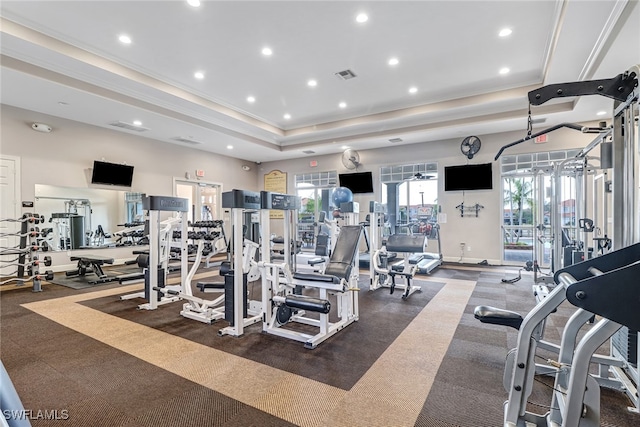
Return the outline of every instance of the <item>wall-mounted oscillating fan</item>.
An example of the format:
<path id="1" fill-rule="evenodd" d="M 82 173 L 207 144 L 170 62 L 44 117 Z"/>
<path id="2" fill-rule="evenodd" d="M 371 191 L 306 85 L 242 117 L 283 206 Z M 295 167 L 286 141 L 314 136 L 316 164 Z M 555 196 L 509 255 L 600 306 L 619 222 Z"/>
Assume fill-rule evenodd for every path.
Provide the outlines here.
<path id="1" fill-rule="evenodd" d="M 472 159 L 475 154 L 479 151 L 481 147 L 481 143 L 480 139 L 476 136 L 469 136 L 464 138 L 461 144 L 461 151 L 468 159 Z"/>
<path id="2" fill-rule="evenodd" d="M 342 162 L 345 168 L 352 170 L 357 168 L 360 164 L 360 158 L 358 152 L 352 149 L 346 149 L 342 154 Z"/>

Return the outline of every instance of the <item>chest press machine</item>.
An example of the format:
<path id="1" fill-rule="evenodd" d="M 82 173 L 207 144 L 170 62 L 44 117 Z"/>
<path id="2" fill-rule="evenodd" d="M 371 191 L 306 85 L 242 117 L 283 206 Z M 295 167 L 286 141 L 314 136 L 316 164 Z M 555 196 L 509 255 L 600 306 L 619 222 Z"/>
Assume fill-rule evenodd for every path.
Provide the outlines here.
<path id="1" fill-rule="evenodd" d="M 350 324 L 358 320 L 358 271 L 356 264 L 360 238 L 362 234 L 362 225 L 341 226 L 334 249 L 323 273 L 306 273 L 300 272 L 292 273 L 288 263 L 271 263 L 269 257 L 269 243 L 262 241 L 262 260 L 257 263 L 261 271 L 264 315 L 263 324 L 263 332 L 302 342 L 306 348 L 312 349 Z M 270 209 L 275 208 L 274 197 L 285 196 L 283 200 L 295 197 L 263 192 L 263 200 Z M 293 322 L 318 328 L 315 334 L 299 328 L 291 329 L 284 326 Z M 264 220 L 262 225 L 263 235 L 269 235 L 268 209 L 262 212 Z M 336 308 L 332 307 L 329 297 L 336 297 Z M 339 320 L 330 322 L 330 314 L 335 314 Z M 290 206 L 296 202 L 290 199 L 286 203 Z"/>

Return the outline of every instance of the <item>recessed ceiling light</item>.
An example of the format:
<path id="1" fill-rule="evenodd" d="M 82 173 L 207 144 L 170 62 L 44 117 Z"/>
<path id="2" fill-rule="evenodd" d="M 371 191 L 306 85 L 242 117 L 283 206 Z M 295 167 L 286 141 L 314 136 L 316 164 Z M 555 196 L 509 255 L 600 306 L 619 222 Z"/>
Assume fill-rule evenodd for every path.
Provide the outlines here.
<path id="1" fill-rule="evenodd" d="M 204 78 L 204 73 L 200 71 L 198 71 L 194 73 L 194 76 L 195 78 L 200 80 Z"/>
<path id="2" fill-rule="evenodd" d="M 262 52 L 263 55 L 268 56 L 272 55 L 272 49 L 268 47 L 264 47 L 261 52 Z"/>
<path id="3" fill-rule="evenodd" d="M 252 103 L 256 102 L 255 101 L 255 97 L 251 96 L 248 96 L 247 98 L 247 102 Z"/>
<path id="4" fill-rule="evenodd" d="M 346 108 L 347 105 L 346 102 L 340 102 L 339 104 L 339 108 L 343 108 L 342 109 Z"/>
<path id="5" fill-rule="evenodd" d="M 287 113 L 286 112 L 283 116 L 284 119 L 289 120 L 291 117 L 291 115 Z"/>
<path id="6" fill-rule="evenodd" d="M 312 79 L 310 80 L 309 80 L 307 84 L 309 85 L 307 86 L 313 87 L 317 86 L 317 81 Z"/>
<path id="7" fill-rule="evenodd" d="M 500 29 L 499 35 L 500 37 L 504 37 L 508 36 L 512 34 L 512 30 L 509 28 L 505 28 L 501 30 Z"/>
<path id="8" fill-rule="evenodd" d="M 345 145 L 341 146 L 341 149 L 345 150 L 351 148 L 348 146 Z"/>
<path id="9" fill-rule="evenodd" d="M 361 13 L 356 16 L 356 21 L 359 23 L 364 23 L 368 21 L 368 15 L 364 13 Z"/>
<path id="10" fill-rule="evenodd" d="M 125 34 L 123 34 L 119 36 L 119 41 L 125 44 L 130 44 L 132 43 L 132 39 L 127 35 Z"/>
<path id="11" fill-rule="evenodd" d="M 605 111 L 598 111 L 596 114 L 599 116 L 605 115 L 608 113 Z"/>
<path id="12" fill-rule="evenodd" d="M 134 120 L 132 123 L 136 126 L 142 126 L 142 122 L 139 120 Z"/>
<path id="13" fill-rule="evenodd" d="M 412 87 L 409 89 L 409 93 L 413 94 L 417 93 L 418 90 L 417 87 Z"/>
<path id="14" fill-rule="evenodd" d="M 394 58 L 389 59 L 388 64 L 392 66 L 398 65 L 399 61 L 398 59 L 394 57 Z"/>
<path id="15" fill-rule="evenodd" d="M 70 105 L 68 103 L 63 101 L 59 101 L 58 104 L 62 106 L 65 106 Z"/>
<path id="16" fill-rule="evenodd" d="M 499 74 L 504 75 L 509 73 L 510 71 L 511 70 L 507 67 L 504 67 L 499 70 Z"/>
<path id="17" fill-rule="evenodd" d="M 200 0 L 187 0 L 187 2 L 190 6 L 195 7 L 199 7 L 201 4 Z"/>
<path id="18" fill-rule="evenodd" d="M 233 145 L 227 145 L 227 147 L 226 148 L 230 150 L 234 148 Z"/>

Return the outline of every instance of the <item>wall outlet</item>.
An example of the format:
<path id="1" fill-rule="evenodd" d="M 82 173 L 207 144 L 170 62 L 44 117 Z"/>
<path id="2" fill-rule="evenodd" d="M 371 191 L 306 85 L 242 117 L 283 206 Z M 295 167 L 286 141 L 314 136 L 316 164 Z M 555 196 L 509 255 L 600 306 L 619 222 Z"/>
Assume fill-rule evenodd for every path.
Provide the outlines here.
<path id="1" fill-rule="evenodd" d="M 471 246 L 467 246 L 467 250 L 470 251 L 471 251 Z"/>

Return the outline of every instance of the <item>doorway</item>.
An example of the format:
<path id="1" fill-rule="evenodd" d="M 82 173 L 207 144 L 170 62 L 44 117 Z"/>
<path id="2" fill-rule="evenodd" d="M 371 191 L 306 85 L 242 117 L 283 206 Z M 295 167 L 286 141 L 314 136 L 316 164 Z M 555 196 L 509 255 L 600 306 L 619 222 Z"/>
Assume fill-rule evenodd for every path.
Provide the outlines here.
<path id="1" fill-rule="evenodd" d="M 189 200 L 189 209 L 186 217 L 193 223 L 200 221 L 210 221 L 223 219 L 222 215 L 221 204 L 222 185 L 220 183 L 196 181 L 179 180 L 175 179 L 175 197 L 185 198 Z"/>

